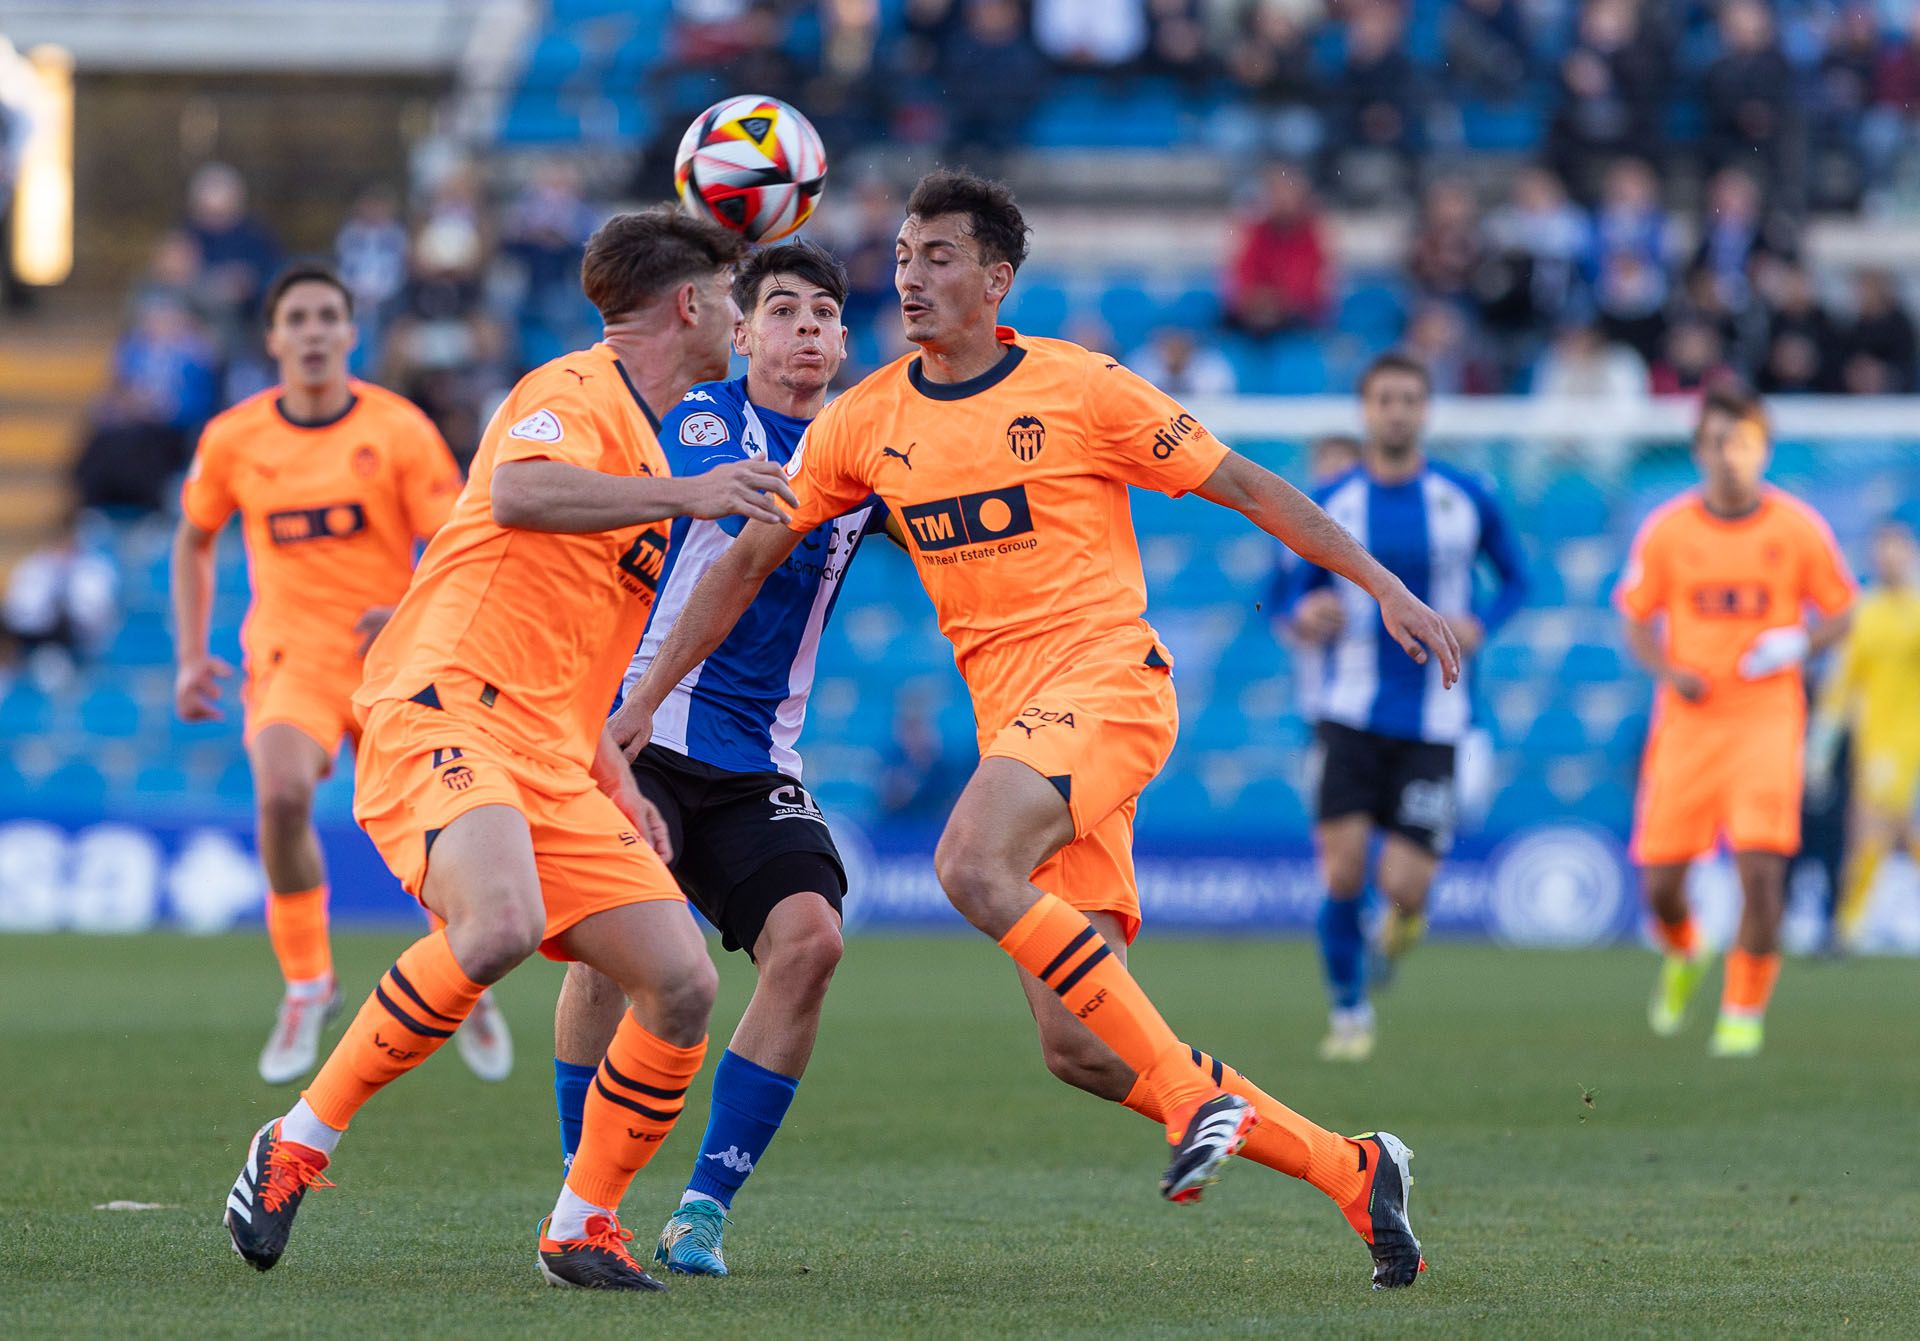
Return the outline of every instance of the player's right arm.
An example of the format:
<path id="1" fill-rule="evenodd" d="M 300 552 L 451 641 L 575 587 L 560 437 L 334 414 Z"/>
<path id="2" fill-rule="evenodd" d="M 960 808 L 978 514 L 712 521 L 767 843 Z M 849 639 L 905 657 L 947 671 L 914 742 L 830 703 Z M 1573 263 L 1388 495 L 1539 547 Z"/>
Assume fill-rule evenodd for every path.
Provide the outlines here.
<path id="1" fill-rule="evenodd" d="M 767 495 L 775 494 L 792 504 L 795 500 L 779 466 L 765 461 L 746 460 L 725 464 L 698 476 L 686 478 L 630 477 L 612 475 L 559 461 L 534 458 L 503 462 L 495 468 L 491 488 L 492 517 L 501 526 L 525 530 L 571 534 L 593 534 L 681 516 L 712 519 L 735 515 L 783 526 L 786 517 Z"/>
<path id="2" fill-rule="evenodd" d="M 1660 526 L 1665 514 L 1657 513 L 1642 526 L 1633 543 L 1627 564 L 1613 596 L 1623 620 L 1623 638 L 1631 656 L 1658 681 L 1669 685 L 1683 698 L 1694 703 L 1705 697 L 1708 686 L 1704 676 L 1672 663 L 1658 626 L 1671 595 L 1670 565 Z"/>
<path id="3" fill-rule="evenodd" d="M 675 685 L 716 650 L 752 604 L 766 579 L 787 559 L 806 532 L 791 529 L 784 519 L 777 523 L 755 519 L 748 522 L 692 590 L 683 609 L 648 666 L 607 726 L 628 761 L 636 760 L 650 739 L 653 716 Z"/>
<path id="4" fill-rule="evenodd" d="M 170 577 L 176 646 L 175 710 L 184 721 L 222 720 L 220 681 L 233 675 L 233 667 L 208 651 L 210 620 L 215 587 L 215 560 L 218 534 L 237 506 L 230 487 L 229 453 L 212 425 L 199 443 L 182 492 L 182 517 L 176 529 L 171 556 Z"/>

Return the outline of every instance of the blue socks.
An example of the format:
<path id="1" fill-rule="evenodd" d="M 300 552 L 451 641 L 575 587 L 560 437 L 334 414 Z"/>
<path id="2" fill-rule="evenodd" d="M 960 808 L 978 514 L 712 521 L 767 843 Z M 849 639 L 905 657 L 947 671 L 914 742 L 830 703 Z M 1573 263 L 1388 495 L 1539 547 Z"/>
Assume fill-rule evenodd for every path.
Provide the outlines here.
<path id="1" fill-rule="evenodd" d="M 554 1062 L 554 1084 L 563 1156 L 563 1169 L 569 1169 L 581 1139 L 584 1104 L 597 1070 L 597 1066 L 568 1063 L 556 1058 Z"/>
<path id="2" fill-rule="evenodd" d="M 714 1078 L 710 1117 L 687 1189 L 690 1194 L 708 1197 L 726 1208 L 753 1170 L 779 1128 L 797 1090 L 798 1080 L 766 1069 L 729 1050 L 722 1055 Z"/>
<path id="3" fill-rule="evenodd" d="M 766 1069 L 728 1050 L 722 1055 L 714 1077 L 710 1116 L 687 1192 L 714 1200 L 725 1208 L 755 1168 L 779 1128 L 797 1090 L 798 1080 Z M 558 1112 L 564 1167 L 569 1167 L 581 1138 L 584 1104 L 598 1068 L 554 1059 L 556 1108 Z"/>
<path id="4" fill-rule="evenodd" d="M 1338 900 L 1328 897 L 1322 904 L 1316 923 L 1319 946 L 1331 1004 L 1336 1009 L 1354 1009 L 1366 1002 L 1365 964 L 1366 948 L 1362 921 L 1365 897 Z"/>

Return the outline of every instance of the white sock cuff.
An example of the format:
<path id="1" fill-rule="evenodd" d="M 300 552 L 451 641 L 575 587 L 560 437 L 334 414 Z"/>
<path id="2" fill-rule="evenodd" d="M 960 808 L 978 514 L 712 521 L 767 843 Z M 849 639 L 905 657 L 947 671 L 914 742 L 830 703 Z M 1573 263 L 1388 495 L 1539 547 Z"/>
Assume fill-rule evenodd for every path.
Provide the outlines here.
<path id="1" fill-rule="evenodd" d="M 280 1139 L 311 1147 L 330 1157 L 344 1132 L 321 1121 L 303 1096 L 281 1121 Z"/>

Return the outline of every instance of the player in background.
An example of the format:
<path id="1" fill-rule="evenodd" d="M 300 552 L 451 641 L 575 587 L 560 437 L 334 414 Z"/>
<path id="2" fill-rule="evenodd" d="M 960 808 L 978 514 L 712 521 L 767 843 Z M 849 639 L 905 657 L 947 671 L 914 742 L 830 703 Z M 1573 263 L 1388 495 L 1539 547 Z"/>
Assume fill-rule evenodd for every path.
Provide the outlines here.
<path id="1" fill-rule="evenodd" d="M 1649 1008 L 1649 1025 L 1661 1037 L 1676 1034 L 1709 964 L 1685 896 L 1688 867 L 1724 839 L 1732 850 L 1744 898 L 1736 945 L 1727 956 L 1721 1011 L 1709 1045 L 1714 1057 L 1747 1057 L 1762 1048 L 1764 1014 L 1778 975 L 1787 864 L 1799 847 L 1806 704 L 1801 665 L 1844 634 L 1855 588 L 1829 528 L 1810 507 L 1763 480 L 1771 451 L 1764 412 L 1757 401 L 1737 388 L 1719 388 L 1703 398 L 1693 442 L 1702 485 L 1655 511 L 1641 526 L 1615 595 L 1631 653 L 1657 680 L 1654 714 L 1642 764 L 1632 844 L 1664 959 Z"/>
<path id="2" fill-rule="evenodd" d="M 1310 563 L 1293 563 L 1286 606 L 1297 642 L 1322 649 L 1316 737 L 1320 764 L 1314 842 L 1327 894 L 1317 921 L 1317 935 L 1330 1001 L 1330 1025 L 1319 1051 L 1325 1060 L 1362 1061 L 1374 1050 L 1375 1015 L 1368 997 L 1368 950 L 1363 925 L 1375 835 L 1382 839 L 1372 879 L 1387 902 L 1378 937 L 1378 962 L 1386 972 L 1423 934 L 1427 899 L 1438 863 L 1452 843 L 1456 806 L 1455 755 L 1471 724 L 1472 699 L 1462 686 L 1447 692 L 1439 666 L 1414 664 L 1387 640 L 1373 599 L 1356 584 Z M 1391 352 L 1374 360 L 1360 379 L 1358 394 L 1365 435 L 1362 466 L 1316 491 L 1315 500 L 1415 594 L 1442 614 L 1468 661 L 1526 599 L 1525 561 L 1513 533 L 1487 488 L 1467 473 L 1428 459 L 1422 446 L 1432 384 L 1423 364 Z M 1483 558 L 1493 584 L 1475 589 Z"/>
<path id="3" fill-rule="evenodd" d="M 1287 649 L 1292 665 L 1296 712 L 1308 724 L 1318 724 L 1325 679 L 1325 645 L 1296 638 L 1285 612 L 1296 565 L 1291 552 L 1282 547 L 1262 606 L 1270 615 L 1274 635 Z M 1313 492 L 1356 469 L 1361 463 L 1363 445 L 1360 439 L 1348 434 L 1325 434 L 1309 444 L 1306 468 L 1309 491 Z"/>
<path id="4" fill-rule="evenodd" d="M 663 815 L 672 840 L 674 875 L 729 949 L 748 951 L 758 975 L 755 991 L 715 1072 L 709 1120 L 684 1195 L 662 1232 L 654 1257 L 677 1274 L 726 1275 L 721 1240 L 729 1209 L 781 1125 L 814 1047 L 824 999 L 842 951 L 840 908 L 846 892 L 844 867 L 826 823 L 803 785 L 798 742 L 822 636 L 856 549 L 884 523 L 884 509 L 865 503 L 815 529 L 765 584 L 746 615 L 716 651 L 674 686 L 654 720 L 652 741 L 629 751 L 635 783 Z M 752 459 L 785 467 L 844 360 L 846 273 L 830 252 L 801 241 L 756 250 L 734 279 L 734 300 L 744 314 L 733 348 L 749 360 L 745 377 L 697 386 L 663 419 L 662 441 L 676 477 L 694 477 L 726 463 Z M 555 1079 L 564 1157 L 577 1147 L 584 1100 L 624 1004 L 615 984 L 577 963 L 568 970 L 555 1013 Z M 672 621 L 742 522 L 676 519 L 659 597 L 625 681 L 640 680 Z M 616 745 L 630 740 L 624 703 L 609 723 Z"/>
<path id="5" fill-rule="evenodd" d="M 259 1074 L 270 1084 L 290 1083 L 312 1069 L 324 1023 L 339 1006 L 328 935 L 328 884 L 311 810 L 315 788 L 330 773 L 342 736 L 358 740 L 350 699 L 360 684 L 364 655 L 411 579 L 416 543 L 439 530 L 462 487 L 459 469 L 431 420 L 403 397 L 348 375 L 348 360 L 357 342 L 350 293 L 330 267 L 302 262 L 278 275 L 265 298 L 266 346 L 279 367 L 279 384 L 217 415 L 205 428 L 184 488 L 171 568 L 177 651 L 175 709 L 185 721 L 221 720 L 221 685 L 232 669 L 207 649 L 218 534 L 235 511 L 240 514 L 254 597 L 243 630 L 245 743 L 255 784 L 258 844 L 268 881 L 265 922 L 286 985 L 272 1030 L 259 1058 Z M 472 1037 L 462 1033 L 460 1054 L 482 1079 L 504 1079 L 513 1056 L 504 1018 L 488 996 L 476 1007 Z"/>
<path id="6" fill-rule="evenodd" d="M 1141 921 L 1130 848 L 1137 797 L 1165 762 L 1178 728 L 1169 654 L 1144 618 L 1145 586 L 1127 502 L 1129 485 L 1200 495 L 1238 512 L 1316 561 L 1355 576 L 1380 597 L 1385 619 L 1408 655 L 1457 670 L 1457 650 L 1445 623 L 1295 489 L 1221 445 L 1189 412 L 1105 355 L 998 326 L 997 312 L 1027 251 L 1027 226 L 1006 187 L 960 172 L 936 171 L 917 185 L 896 243 L 896 277 L 906 338 L 920 347 L 847 391 L 816 418 L 787 469 L 801 502 L 785 525 L 750 522 L 697 586 L 628 701 L 654 716 L 675 684 L 722 643 L 767 579 L 817 526 L 878 494 L 899 521 L 974 702 L 982 760 L 951 815 L 934 858 L 938 876 L 955 907 L 1017 962 L 1049 1067 L 1062 1079 L 1163 1123 L 1174 1153 L 1160 1190 L 1172 1202 L 1193 1202 L 1235 1151 L 1320 1187 L 1370 1245 L 1377 1288 L 1411 1285 L 1423 1263 L 1406 1214 L 1409 1152 L 1387 1132 L 1348 1140 L 1307 1121 L 1174 1034 L 1125 967 L 1125 952 Z"/>
<path id="7" fill-rule="evenodd" d="M 1920 547 L 1906 522 L 1890 518 L 1876 527 L 1870 551 L 1875 587 L 1862 598 L 1823 692 L 1810 736 L 1809 790 L 1831 788 L 1841 738 L 1851 733 L 1854 802 L 1851 845 L 1836 917 L 1836 944 L 1849 949 L 1856 941 L 1882 861 L 1895 843 L 1904 843 L 1920 861 L 1915 824 L 1916 787 L 1920 787 Z"/>
<path id="8" fill-rule="evenodd" d="M 666 206 L 609 219 L 586 245 L 581 285 L 604 319 L 604 341 L 533 370 L 514 388 L 487 428 L 468 484 L 371 655 L 355 704 L 362 721 L 354 813 L 403 884 L 445 923 L 405 951 L 384 975 L 296 1105 L 258 1130 L 226 1205 L 234 1249 L 263 1272 L 279 1260 L 306 1189 L 326 1183 L 324 1172 L 349 1120 L 378 1091 L 432 1055 L 463 1023 L 485 988 L 534 953 L 594 964 L 630 999 L 594 1080 L 579 1150 L 538 1242 L 539 1269 L 551 1284 L 622 1290 L 661 1289 L 630 1255 L 616 1212 L 624 1191 L 674 1125 L 702 1059 L 716 975 L 681 893 L 651 842 L 666 846 L 660 817 L 640 795 L 605 729 L 605 713 L 646 622 L 663 568 L 671 517 L 780 516 L 768 493 L 789 495 L 776 465 L 742 460 L 687 481 L 669 478 L 652 406 L 676 404 L 692 385 L 724 374 L 735 315 L 728 284 L 744 245 L 737 235 Z"/>

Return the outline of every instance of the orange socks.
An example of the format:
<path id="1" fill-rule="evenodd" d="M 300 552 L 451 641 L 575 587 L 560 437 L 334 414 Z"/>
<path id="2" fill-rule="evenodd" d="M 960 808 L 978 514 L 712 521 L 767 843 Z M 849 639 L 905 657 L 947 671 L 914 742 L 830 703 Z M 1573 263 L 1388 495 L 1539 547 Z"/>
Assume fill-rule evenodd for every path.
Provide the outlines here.
<path id="1" fill-rule="evenodd" d="M 330 978 L 333 972 L 328 933 L 328 888 L 324 884 L 311 889 L 292 893 L 268 892 L 266 906 L 266 924 L 270 940 L 284 979 L 289 983 L 308 982 Z"/>
<path id="2" fill-rule="evenodd" d="M 1054 990 L 1071 1012 L 1136 1072 L 1166 1116 L 1184 1114 L 1219 1091 L 1193 1064 L 1189 1047 L 1181 1043 L 1119 959 L 1084 915 L 1053 895 L 1044 893 L 998 943 L 1016 962 Z"/>
<path id="3" fill-rule="evenodd" d="M 1261 1118 L 1239 1153 L 1243 1157 L 1313 1185 L 1343 1207 L 1357 1196 L 1365 1182 L 1353 1142 L 1306 1120 L 1221 1061 L 1193 1048 L 1188 1051 L 1193 1062 L 1214 1084 L 1253 1103 Z M 1149 1088 L 1138 1078 L 1123 1104 L 1157 1122 L 1165 1119 Z"/>
<path id="4" fill-rule="evenodd" d="M 599 1067 L 584 1104 L 582 1138 L 565 1181 L 566 1188 L 592 1206 L 615 1211 L 635 1175 L 653 1156 L 683 1110 L 686 1090 L 703 1063 L 707 1039 L 689 1047 L 673 1046 L 648 1032 L 627 1011 Z"/>
<path id="5" fill-rule="evenodd" d="M 1778 953 L 1756 954 L 1735 947 L 1728 952 L 1725 963 L 1722 1008 L 1723 1014 L 1756 1017 L 1764 1015 L 1780 971 L 1781 957 Z"/>
<path id="6" fill-rule="evenodd" d="M 381 979 L 303 1095 L 316 1116 L 328 1126 L 344 1131 L 356 1111 L 378 1090 L 433 1054 L 465 1019 L 485 989 L 467 977 L 453 956 L 444 931 L 435 931 L 407 949 Z"/>
<path id="7" fill-rule="evenodd" d="M 1669 924 L 1656 915 L 1653 920 L 1654 935 L 1665 952 L 1692 957 L 1698 949 L 1698 933 L 1696 924 L 1690 914 L 1677 923 Z"/>

